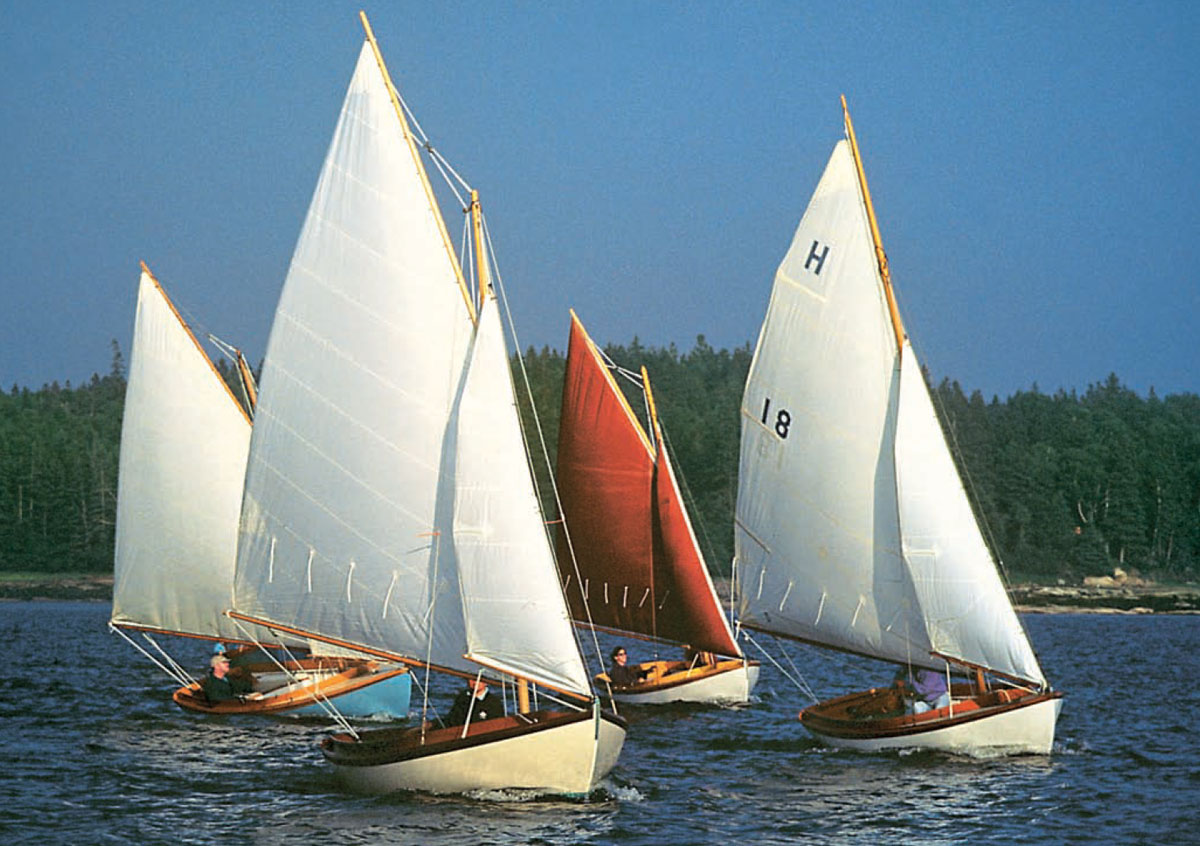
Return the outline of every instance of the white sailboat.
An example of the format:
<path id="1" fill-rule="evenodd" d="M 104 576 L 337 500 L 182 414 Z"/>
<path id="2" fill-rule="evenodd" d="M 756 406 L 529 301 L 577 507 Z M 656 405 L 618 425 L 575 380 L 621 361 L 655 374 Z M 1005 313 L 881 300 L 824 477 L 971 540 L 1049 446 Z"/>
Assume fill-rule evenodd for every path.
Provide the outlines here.
<path id="1" fill-rule="evenodd" d="M 342 712 L 353 715 L 407 716 L 411 681 L 404 666 L 381 667 L 378 661 L 290 654 L 273 662 L 250 645 L 279 646 L 283 641 L 269 630 L 237 624 L 224 615 L 232 601 L 237 529 L 251 428 L 249 415 L 235 398 L 154 276 L 142 265 L 122 427 L 118 489 L 113 608 L 110 624 L 117 631 L 140 631 L 159 655 L 146 652 L 182 685 L 172 697 L 182 708 L 205 713 L 281 714 L 320 713 L 320 699 L 337 698 Z M 203 688 L 153 639 L 157 635 L 171 635 L 245 645 L 238 672 L 254 686 L 252 698 L 210 701 Z M 291 645 L 307 648 L 308 643 L 289 638 Z"/>
<path id="2" fill-rule="evenodd" d="M 1062 694 L 1050 689 L 1013 607 L 971 508 L 942 433 L 920 367 L 900 319 L 849 114 L 842 99 L 847 138 L 837 144 L 776 277 L 744 393 L 735 540 L 735 581 L 741 625 L 792 639 L 942 673 L 965 672 L 969 680 L 952 684 L 950 705 L 920 714 L 906 714 L 899 693 L 890 687 L 827 700 L 802 711 L 799 719 L 815 737 L 830 744 L 868 750 L 916 747 L 980 755 L 1050 752 Z"/>
<path id="3" fill-rule="evenodd" d="M 571 794 L 589 793 L 615 764 L 626 734 L 623 720 L 599 708 L 571 627 L 521 437 L 496 296 L 490 285 L 477 194 L 470 203 L 478 290 L 469 285 L 449 238 L 409 124 L 364 14 L 364 42 L 278 305 L 261 380 L 243 507 L 233 616 L 452 675 L 511 680 L 520 693 L 514 713 L 455 726 L 336 733 L 322 742 L 322 751 L 348 786 L 366 792 L 413 790 L 443 793 L 512 788 Z M 553 697 L 557 707 L 536 706 Z"/>
<path id="4" fill-rule="evenodd" d="M 728 704 L 746 703 L 759 675 L 759 663 L 746 659 L 723 612 L 684 504 L 666 448 L 646 370 L 642 367 L 641 386 L 653 437 L 644 428 L 616 382 L 611 367 L 572 310 L 556 463 L 557 485 L 564 522 L 559 524 L 558 563 L 568 602 L 577 625 L 688 647 L 683 660 L 652 659 L 635 665 L 644 678 L 634 684 L 610 686 L 615 700 L 632 704 L 659 704 L 677 701 Z M 607 673 L 597 679 L 610 685 Z"/>

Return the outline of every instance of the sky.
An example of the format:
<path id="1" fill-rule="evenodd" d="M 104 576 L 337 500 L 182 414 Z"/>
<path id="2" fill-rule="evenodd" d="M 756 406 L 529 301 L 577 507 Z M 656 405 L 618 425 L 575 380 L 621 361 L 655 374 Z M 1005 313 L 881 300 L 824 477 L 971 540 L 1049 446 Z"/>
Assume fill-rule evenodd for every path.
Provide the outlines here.
<path id="1" fill-rule="evenodd" d="M 717 350 L 754 344 L 773 277 L 842 127 L 839 94 L 848 98 L 906 327 L 931 375 L 1003 399 L 1019 390 L 1084 390 L 1113 374 L 1138 394 L 1200 393 L 1200 58 L 1200 4 L 1185 2 L 613 2 L 421 2 L 364 4 L 396 85 L 437 148 L 480 193 L 521 346 L 564 350 L 572 306 L 597 341 L 692 349 L 701 334 Z M 356 5 L 339 2 L 0 2 L 0 388 L 84 381 L 111 368 L 113 339 L 128 356 L 140 261 L 146 262 L 200 335 L 210 332 L 261 360 L 279 292 L 363 38 Z M 452 234 L 460 217 L 444 207 Z"/>

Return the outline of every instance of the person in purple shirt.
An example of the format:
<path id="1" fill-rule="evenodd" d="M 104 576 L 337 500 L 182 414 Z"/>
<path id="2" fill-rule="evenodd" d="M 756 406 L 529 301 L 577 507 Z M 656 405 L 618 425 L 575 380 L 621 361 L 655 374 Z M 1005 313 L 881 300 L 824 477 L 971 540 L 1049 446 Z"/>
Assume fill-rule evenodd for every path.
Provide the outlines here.
<path id="1" fill-rule="evenodd" d="M 892 684 L 899 689 L 905 701 L 905 713 L 920 714 L 930 710 L 946 707 L 950 704 L 950 696 L 944 674 L 934 670 L 918 667 L 901 667 L 897 672 Z"/>

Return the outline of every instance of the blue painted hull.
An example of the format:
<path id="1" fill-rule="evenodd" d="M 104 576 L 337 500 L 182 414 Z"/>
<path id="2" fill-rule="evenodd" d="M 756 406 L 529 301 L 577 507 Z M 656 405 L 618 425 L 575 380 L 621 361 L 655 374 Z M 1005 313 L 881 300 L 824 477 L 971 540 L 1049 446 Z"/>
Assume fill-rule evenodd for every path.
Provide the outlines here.
<path id="1" fill-rule="evenodd" d="M 335 697 L 330 701 L 340 713 L 348 717 L 367 717 L 374 716 L 401 719 L 407 717 L 410 705 L 412 682 L 411 673 L 404 673 L 365 686 Z M 287 711 L 288 715 L 305 716 L 325 716 L 325 711 L 321 704 L 315 703 Z"/>

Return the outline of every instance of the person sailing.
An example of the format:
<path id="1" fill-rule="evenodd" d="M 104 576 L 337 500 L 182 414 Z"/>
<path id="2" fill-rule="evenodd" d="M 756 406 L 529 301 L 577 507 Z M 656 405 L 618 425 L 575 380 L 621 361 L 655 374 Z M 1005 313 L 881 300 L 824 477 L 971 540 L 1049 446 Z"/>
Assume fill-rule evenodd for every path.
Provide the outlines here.
<path id="1" fill-rule="evenodd" d="M 905 712 L 909 714 L 919 714 L 949 706 L 951 700 L 945 677 L 941 672 L 922 667 L 900 666 L 893 680 L 893 686 L 900 691 L 905 703 Z"/>

